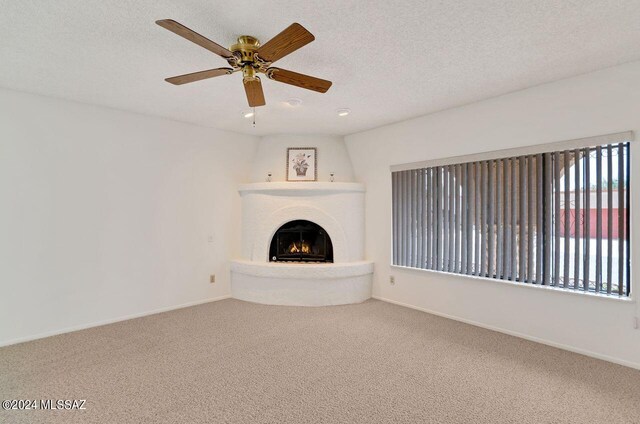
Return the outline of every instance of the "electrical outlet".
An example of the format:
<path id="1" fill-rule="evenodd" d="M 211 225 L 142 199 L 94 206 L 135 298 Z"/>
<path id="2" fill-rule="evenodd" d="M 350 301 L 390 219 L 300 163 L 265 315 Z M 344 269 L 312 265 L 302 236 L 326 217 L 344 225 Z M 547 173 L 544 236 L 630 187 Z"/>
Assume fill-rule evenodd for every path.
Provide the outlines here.
<path id="1" fill-rule="evenodd" d="M 210 282 L 211 284 L 215 283 L 215 274 L 211 274 L 213 275 L 210 275 Z"/>
<path id="2" fill-rule="evenodd" d="M 389 281 L 391 285 L 395 285 L 395 278 L 394 276 L 390 276 Z"/>

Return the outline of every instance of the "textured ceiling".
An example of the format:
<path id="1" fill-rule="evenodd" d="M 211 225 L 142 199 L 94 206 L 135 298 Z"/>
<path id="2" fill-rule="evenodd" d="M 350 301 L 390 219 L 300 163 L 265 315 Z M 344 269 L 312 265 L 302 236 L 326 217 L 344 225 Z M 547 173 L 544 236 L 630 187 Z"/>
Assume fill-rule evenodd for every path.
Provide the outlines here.
<path id="1" fill-rule="evenodd" d="M 64 0 L 58 1 L 0 0 L 0 86 L 252 134 L 294 133 L 347 134 L 614 65 L 640 59 L 640 0 L 580 1 L 535 0 L 375 1 L 326 0 L 310 1 L 259 0 L 230 2 L 195 0 Z M 172 18 L 222 45 L 229 46 L 239 34 L 252 34 L 264 42 L 293 22 L 299 22 L 316 36 L 316 41 L 276 63 L 281 67 L 334 81 L 328 94 L 319 94 L 268 80 L 262 81 L 268 105 L 258 109 L 257 128 L 252 128 L 249 120 L 240 115 L 247 107 L 239 74 L 174 87 L 163 81 L 164 77 L 224 66 L 226 61 L 154 24 L 155 19 Z M 283 103 L 292 96 L 302 99 L 302 105 L 294 108 Z M 338 118 L 336 109 L 347 107 L 353 111 L 348 117 Z"/>

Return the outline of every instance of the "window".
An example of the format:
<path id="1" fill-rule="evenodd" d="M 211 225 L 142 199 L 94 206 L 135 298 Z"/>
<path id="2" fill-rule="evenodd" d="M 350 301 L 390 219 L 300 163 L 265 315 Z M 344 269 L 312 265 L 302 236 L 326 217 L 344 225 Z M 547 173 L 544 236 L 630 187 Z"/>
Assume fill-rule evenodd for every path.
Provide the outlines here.
<path id="1" fill-rule="evenodd" d="M 406 165 L 409 169 L 392 169 L 393 265 L 506 280 L 522 283 L 552 286 L 569 290 L 628 296 L 630 291 L 629 194 L 629 143 L 632 133 L 621 133 L 593 140 L 608 143 L 595 145 L 584 140 L 562 143 L 567 150 L 549 152 L 539 148 L 531 148 L 531 154 L 453 163 L 440 162 L 435 166 Z"/>

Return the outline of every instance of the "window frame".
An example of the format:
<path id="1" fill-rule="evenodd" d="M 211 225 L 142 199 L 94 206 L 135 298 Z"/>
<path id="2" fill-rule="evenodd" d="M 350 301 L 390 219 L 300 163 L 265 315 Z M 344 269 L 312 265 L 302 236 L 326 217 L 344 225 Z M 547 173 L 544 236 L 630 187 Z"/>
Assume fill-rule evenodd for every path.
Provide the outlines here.
<path id="1" fill-rule="evenodd" d="M 390 166 L 390 176 L 394 172 L 462 164 L 473 162 L 487 161 L 570 150 L 581 149 L 610 144 L 629 143 L 628 152 L 629 156 L 635 156 L 635 135 L 633 131 L 623 132 L 563 141 L 520 147 L 478 153 L 395 165 Z M 628 283 L 628 294 L 604 293 L 591 290 L 578 290 L 571 287 L 559 287 L 551 285 L 536 284 L 480 275 L 476 275 L 394 264 L 394 214 L 390 213 L 390 221 L 389 226 L 391 230 L 389 264 L 392 269 L 404 270 L 439 275 L 459 277 L 474 280 L 490 281 L 514 286 L 532 288 L 583 296 L 618 301 L 635 303 L 638 290 L 633 274 L 634 250 L 634 241 L 633 226 L 634 216 L 634 195 L 631 191 L 632 181 L 635 177 L 633 162 L 629 159 L 628 164 L 628 216 L 627 220 L 628 230 L 628 248 L 629 254 L 628 265 L 630 277 Z M 391 212 L 395 206 L 393 197 L 391 203 Z M 390 177 L 388 184 L 392 185 Z"/>

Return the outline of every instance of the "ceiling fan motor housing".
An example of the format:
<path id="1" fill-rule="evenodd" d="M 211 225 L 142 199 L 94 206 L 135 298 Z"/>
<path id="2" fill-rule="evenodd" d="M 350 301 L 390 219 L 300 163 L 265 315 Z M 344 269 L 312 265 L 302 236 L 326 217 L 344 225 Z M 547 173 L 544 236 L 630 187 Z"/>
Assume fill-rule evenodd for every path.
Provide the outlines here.
<path id="1" fill-rule="evenodd" d="M 255 55 L 255 53 L 260 46 L 259 40 L 252 36 L 244 35 L 237 38 L 237 43 L 231 46 L 230 49 L 238 58 L 238 62 L 242 69 L 244 82 L 258 79 L 256 74 L 260 66 Z"/>
<path id="2" fill-rule="evenodd" d="M 260 43 L 258 39 L 251 36 L 244 35 L 237 38 L 237 43 L 231 46 L 230 49 L 235 55 L 239 57 L 239 62 L 243 65 L 249 64 L 253 64 L 257 61 L 254 57 L 255 51 L 260 47 Z"/>

